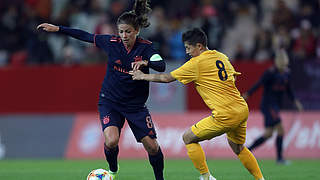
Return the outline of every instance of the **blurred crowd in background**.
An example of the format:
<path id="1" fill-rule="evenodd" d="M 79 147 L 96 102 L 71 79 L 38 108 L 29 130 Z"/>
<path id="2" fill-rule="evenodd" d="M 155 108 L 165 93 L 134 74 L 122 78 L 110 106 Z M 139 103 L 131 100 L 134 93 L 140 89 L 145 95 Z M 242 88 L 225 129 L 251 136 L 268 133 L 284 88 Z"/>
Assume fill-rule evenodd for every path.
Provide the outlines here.
<path id="1" fill-rule="evenodd" d="M 300 61 L 320 61 L 320 0 L 152 0 L 150 4 L 153 11 L 150 15 L 151 26 L 146 29 L 141 30 L 140 35 L 144 38 L 152 41 L 155 47 L 167 61 L 186 61 L 185 50 L 181 40 L 181 33 L 192 27 L 200 27 L 207 33 L 209 40 L 209 48 L 221 51 L 228 55 L 233 62 L 245 61 L 262 62 L 271 60 L 274 56 L 274 50 L 280 47 L 285 48 L 289 53 L 291 58 Z M 135 0 L 0 0 L 0 66 L 17 65 L 36 65 L 59 64 L 68 65 L 105 63 L 107 56 L 91 44 L 86 43 L 55 33 L 47 33 L 36 30 L 37 25 L 44 22 L 81 29 L 91 33 L 102 34 L 117 34 L 116 21 L 119 15 L 124 11 L 131 10 Z"/>

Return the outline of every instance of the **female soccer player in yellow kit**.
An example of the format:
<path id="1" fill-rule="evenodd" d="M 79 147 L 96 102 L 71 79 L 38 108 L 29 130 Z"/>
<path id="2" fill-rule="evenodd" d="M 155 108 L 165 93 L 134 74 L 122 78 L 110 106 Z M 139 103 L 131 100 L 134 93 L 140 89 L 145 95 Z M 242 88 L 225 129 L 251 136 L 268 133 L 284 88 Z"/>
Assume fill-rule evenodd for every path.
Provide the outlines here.
<path id="1" fill-rule="evenodd" d="M 169 74 L 145 74 L 138 70 L 131 71 L 132 78 L 135 80 L 142 80 L 168 83 L 177 80 L 185 84 L 193 82 L 198 92 L 206 104 L 212 111 L 212 115 L 201 120 L 195 124 L 183 134 L 183 140 L 186 146 L 188 154 L 194 165 L 199 171 L 201 175 L 199 180 L 216 180 L 210 173 L 206 161 L 205 154 L 199 142 L 212 139 L 225 133 L 227 134 L 228 142 L 234 153 L 237 154 L 241 162 L 256 179 L 264 179 L 257 162 L 252 153 L 244 146 L 246 135 L 246 130 L 248 114 L 248 107 L 245 101 L 241 96 L 235 85 L 235 76 L 241 74 L 234 70 L 227 56 L 217 51 L 207 49 L 207 38 L 204 32 L 200 28 L 195 28 L 182 34 L 182 39 L 186 49 L 186 53 L 192 56 L 190 60 L 180 67 Z"/>

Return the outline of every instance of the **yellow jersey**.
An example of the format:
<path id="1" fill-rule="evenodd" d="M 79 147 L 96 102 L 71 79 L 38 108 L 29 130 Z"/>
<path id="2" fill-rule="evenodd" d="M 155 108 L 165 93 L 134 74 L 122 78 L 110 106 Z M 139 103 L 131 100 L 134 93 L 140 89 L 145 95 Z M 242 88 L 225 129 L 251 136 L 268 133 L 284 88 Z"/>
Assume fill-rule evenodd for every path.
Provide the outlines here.
<path id="1" fill-rule="evenodd" d="M 184 84 L 187 84 L 193 81 L 196 89 L 206 104 L 212 111 L 214 115 L 221 115 L 225 117 L 231 115 L 235 115 L 242 112 L 242 108 L 247 108 L 247 104 L 240 94 L 238 90 L 235 85 L 235 75 L 239 75 L 241 73 L 236 72 L 230 62 L 227 56 L 222 53 L 215 50 L 208 50 L 195 57 L 191 58 L 190 60 L 183 65 L 170 73 L 176 79 Z"/>

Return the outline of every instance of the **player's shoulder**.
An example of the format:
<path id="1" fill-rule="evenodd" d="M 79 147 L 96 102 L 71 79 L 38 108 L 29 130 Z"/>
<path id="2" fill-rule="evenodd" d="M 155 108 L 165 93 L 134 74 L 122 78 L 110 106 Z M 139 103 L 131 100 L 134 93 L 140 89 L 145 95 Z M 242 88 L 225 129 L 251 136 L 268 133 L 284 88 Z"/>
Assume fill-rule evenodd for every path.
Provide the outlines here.
<path id="1" fill-rule="evenodd" d="M 217 50 L 209 50 L 206 57 L 210 59 L 207 60 L 218 60 L 223 62 L 224 63 L 228 63 L 229 61 L 229 59 L 227 55 Z"/>
<path id="2" fill-rule="evenodd" d="M 221 56 L 226 56 L 224 53 L 217 50 L 210 50 L 208 51 L 212 54 L 215 54 Z"/>
<path id="3" fill-rule="evenodd" d="M 150 45 L 152 44 L 152 42 L 148 40 L 141 38 L 142 37 L 137 37 L 137 40 L 136 41 L 141 44 Z"/>
<path id="4" fill-rule="evenodd" d="M 222 58 L 227 58 L 228 60 L 228 56 L 224 53 L 217 50 L 209 50 L 210 54 L 214 54 L 215 56 L 224 57 Z"/>

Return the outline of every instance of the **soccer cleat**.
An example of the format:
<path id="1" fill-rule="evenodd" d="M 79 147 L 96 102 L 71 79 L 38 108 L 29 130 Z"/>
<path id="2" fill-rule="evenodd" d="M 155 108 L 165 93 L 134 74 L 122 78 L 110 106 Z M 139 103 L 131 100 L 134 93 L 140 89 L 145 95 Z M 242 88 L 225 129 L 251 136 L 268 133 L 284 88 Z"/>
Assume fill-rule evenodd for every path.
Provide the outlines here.
<path id="1" fill-rule="evenodd" d="M 113 172 L 109 170 L 108 172 L 112 178 L 112 180 L 118 180 L 118 170 L 117 172 Z"/>
<path id="2" fill-rule="evenodd" d="M 118 180 L 119 166 L 118 164 L 118 168 L 117 172 L 113 172 L 110 170 L 108 170 L 108 173 L 112 176 L 112 180 Z"/>
<path id="3" fill-rule="evenodd" d="M 208 179 L 206 179 L 202 176 L 199 177 L 200 180 L 216 180 L 216 178 L 214 178 L 211 174 Z"/>

